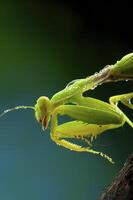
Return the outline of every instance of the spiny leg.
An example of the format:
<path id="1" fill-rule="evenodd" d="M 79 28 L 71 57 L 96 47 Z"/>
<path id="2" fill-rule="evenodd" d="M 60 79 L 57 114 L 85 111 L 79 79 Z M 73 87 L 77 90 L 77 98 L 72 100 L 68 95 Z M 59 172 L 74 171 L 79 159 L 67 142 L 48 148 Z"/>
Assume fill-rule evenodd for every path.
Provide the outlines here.
<path id="1" fill-rule="evenodd" d="M 70 150 L 77 151 L 78 152 L 82 152 L 87 151 L 87 148 L 89 151 L 89 148 L 83 147 L 79 145 L 75 144 L 64 139 L 62 139 L 58 137 L 58 133 L 53 133 L 55 134 L 51 133 L 51 138 L 54 142 L 60 146 L 62 146 Z"/>
<path id="2" fill-rule="evenodd" d="M 58 137 L 58 133 L 52 134 L 51 132 L 51 139 L 58 145 L 66 148 L 70 150 L 72 150 L 78 152 L 86 152 L 94 154 L 99 155 L 104 158 L 108 160 L 110 163 L 114 164 L 114 161 L 111 159 L 113 158 L 111 158 L 105 154 L 101 152 L 93 150 L 94 149 L 90 149 L 90 147 L 83 147 L 79 145 L 75 144 L 64 139 L 62 139 Z"/>
<path id="3" fill-rule="evenodd" d="M 105 154 L 101 153 L 103 152 L 96 151 L 92 149 L 89 148 L 91 147 L 83 147 L 79 145 L 75 144 L 72 143 L 62 138 L 73 138 L 74 136 L 73 130 L 76 130 L 78 135 L 82 133 L 82 135 L 85 135 L 88 130 L 85 129 L 88 128 L 87 125 L 82 123 L 83 122 L 75 121 L 70 122 L 60 125 L 59 127 L 57 124 L 57 114 L 62 114 L 62 112 L 64 112 L 64 107 L 60 106 L 54 113 L 52 117 L 51 130 L 51 139 L 57 144 L 71 150 L 79 152 L 87 152 L 99 155 L 105 158 L 110 162 L 113 164 L 115 162 L 110 157 Z M 109 129 L 109 127 L 106 127 L 104 128 L 98 125 L 97 125 L 94 124 L 89 126 L 93 126 L 93 132 L 95 128 L 95 134 L 99 133 L 100 131 L 102 132 L 107 129 Z M 81 127 L 81 122 L 82 124 L 82 126 Z M 63 111 L 62 110 L 63 108 Z M 101 129 L 103 130 L 100 130 Z"/>
<path id="4" fill-rule="evenodd" d="M 82 137 L 84 138 L 81 138 L 81 139 L 87 143 L 91 148 L 92 146 L 92 142 L 91 144 L 92 140 L 92 136 L 90 141 L 88 138 Z M 79 139 L 80 139 L 80 138 L 79 138 Z"/>
<path id="5" fill-rule="evenodd" d="M 133 109 L 133 105 L 131 101 L 131 100 L 133 97 L 133 93 L 128 93 L 126 94 L 118 95 L 110 97 L 109 101 L 110 103 L 110 104 L 114 105 L 117 109 L 118 110 L 122 113 L 123 113 L 125 120 L 133 129 L 133 122 L 120 110 L 117 106 L 119 102 L 119 101 L 125 105 L 126 106 L 130 108 L 131 109 Z"/>

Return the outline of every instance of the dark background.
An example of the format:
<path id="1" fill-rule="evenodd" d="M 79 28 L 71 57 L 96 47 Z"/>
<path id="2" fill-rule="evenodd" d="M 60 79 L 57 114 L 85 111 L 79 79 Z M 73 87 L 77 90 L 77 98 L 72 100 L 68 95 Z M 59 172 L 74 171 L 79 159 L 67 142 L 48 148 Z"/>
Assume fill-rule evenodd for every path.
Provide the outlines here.
<path id="1" fill-rule="evenodd" d="M 130 3 L 126 2 L 116 4 L 116 2 L 78 1 L 32 1 L 28 0 L 22 1 L 4 0 L 0 5 L 0 108 L 1 112 L 5 109 L 19 105 L 34 105 L 36 100 L 40 96 L 45 95 L 50 97 L 55 93 L 65 87 L 67 83 L 75 79 L 83 78 L 99 70 L 107 64 L 113 64 L 123 56 L 133 51 L 132 30 L 132 7 Z M 94 149 L 103 151 L 108 154 L 115 160 L 116 164 L 112 165 L 100 157 L 85 153 L 78 153 L 59 147 L 49 139 L 49 131 L 42 132 L 41 127 L 35 120 L 33 111 L 27 110 L 9 113 L 0 120 L 0 199 L 5 200 L 37 200 L 35 199 L 44 200 L 95 200 L 102 192 L 121 168 L 128 155 L 132 153 L 133 149 L 132 143 L 133 139 L 132 129 L 127 125 L 121 128 L 109 131 L 99 137 L 95 142 Z M 132 82 L 115 83 L 103 85 L 95 90 L 87 92 L 87 95 L 107 101 L 110 96 L 127 92 L 131 92 Z M 132 118 L 130 110 L 121 105 L 121 107 Z"/>

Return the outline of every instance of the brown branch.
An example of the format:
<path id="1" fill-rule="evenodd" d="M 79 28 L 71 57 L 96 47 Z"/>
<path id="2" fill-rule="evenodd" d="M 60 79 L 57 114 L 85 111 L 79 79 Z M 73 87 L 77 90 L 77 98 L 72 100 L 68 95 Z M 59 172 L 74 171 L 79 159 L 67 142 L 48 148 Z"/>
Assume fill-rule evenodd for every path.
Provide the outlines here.
<path id="1" fill-rule="evenodd" d="M 101 196 L 101 197 L 96 200 L 133 200 L 133 153 L 127 160 L 123 167 L 120 171 L 116 178 L 115 178 L 113 182 L 106 190 Z"/>

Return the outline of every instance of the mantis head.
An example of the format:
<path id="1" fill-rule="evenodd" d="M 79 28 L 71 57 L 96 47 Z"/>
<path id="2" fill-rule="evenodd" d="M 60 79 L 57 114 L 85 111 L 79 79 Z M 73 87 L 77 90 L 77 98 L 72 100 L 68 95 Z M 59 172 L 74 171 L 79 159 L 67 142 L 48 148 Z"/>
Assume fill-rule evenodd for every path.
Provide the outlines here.
<path id="1" fill-rule="evenodd" d="M 35 111 L 35 117 L 38 122 L 42 124 L 42 128 L 43 130 L 47 128 L 50 120 L 50 112 L 51 106 L 49 98 L 45 96 L 40 97 L 38 98 L 36 103 L 35 106 L 17 106 L 13 108 L 5 110 L 1 115 L 0 113 L 0 117 L 1 117 L 7 113 L 11 111 L 22 109 L 31 109 Z"/>
<path id="2" fill-rule="evenodd" d="M 51 106 L 49 98 L 45 96 L 42 96 L 38 98 L 37 101 L 36 105 L 35 106 L 35 117 L 38 122 L 42 124 L 42 128 L 45 129 L 47 128 L 50 120 L 50 112 Z"/>

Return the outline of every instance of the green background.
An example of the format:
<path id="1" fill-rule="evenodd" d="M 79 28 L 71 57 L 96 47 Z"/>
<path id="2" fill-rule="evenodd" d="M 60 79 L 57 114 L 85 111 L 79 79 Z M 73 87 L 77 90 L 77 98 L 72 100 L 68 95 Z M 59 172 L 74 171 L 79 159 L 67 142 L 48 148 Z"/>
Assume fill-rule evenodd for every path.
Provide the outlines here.
<path id="1" fill-rule="evenodd" d="M 132 52 L 132 33 L 130 27 L 131 26 L 130 5 L 125 4 L 118 7 L 113 3 L 99 4 L 94 1 L 90 3 L 86 1 L 73 2 L 65 1 L 20 1 L 6 0 L 0 3 L 0 111 L 18 105 L 34 105 L 38 97 L 43 95 L 51 97 L 51 96 L 65 87 L 67 83 L 75 79 L 83 78 L 94 73 L 102 68 L 107 64 L 112 64 L 126 54 Z M 7 200 L 89 200 L 95 200 L 110 183 L 123 165 L 124 161 L 133 150 L 133 136 L 132 129 L 127 125 L 119 129 L 109 131 L 99 137 L 95 142 L 95 149 L 100 150 L 108 154 L 116 161 L 116 165 L 112 165 L 100 157 L 85 153 L 76 153 L 60 147 L 51 141 L 49 135 L 49 130 L 43 132 L 40 125 L 35 120 L 33 110 L 19 110 L 21 111 L 12 112 L 0 119 L 0 200 Z M 127 92 L 131 92 L 132 82 L 120 82 L 116 83 L 103 85 L 95 90 L 87 92 L 87 95 L 107 101 L 110 96 Z M 121 105 L 121 108 L 132 118 L 130 110 Z"/>

